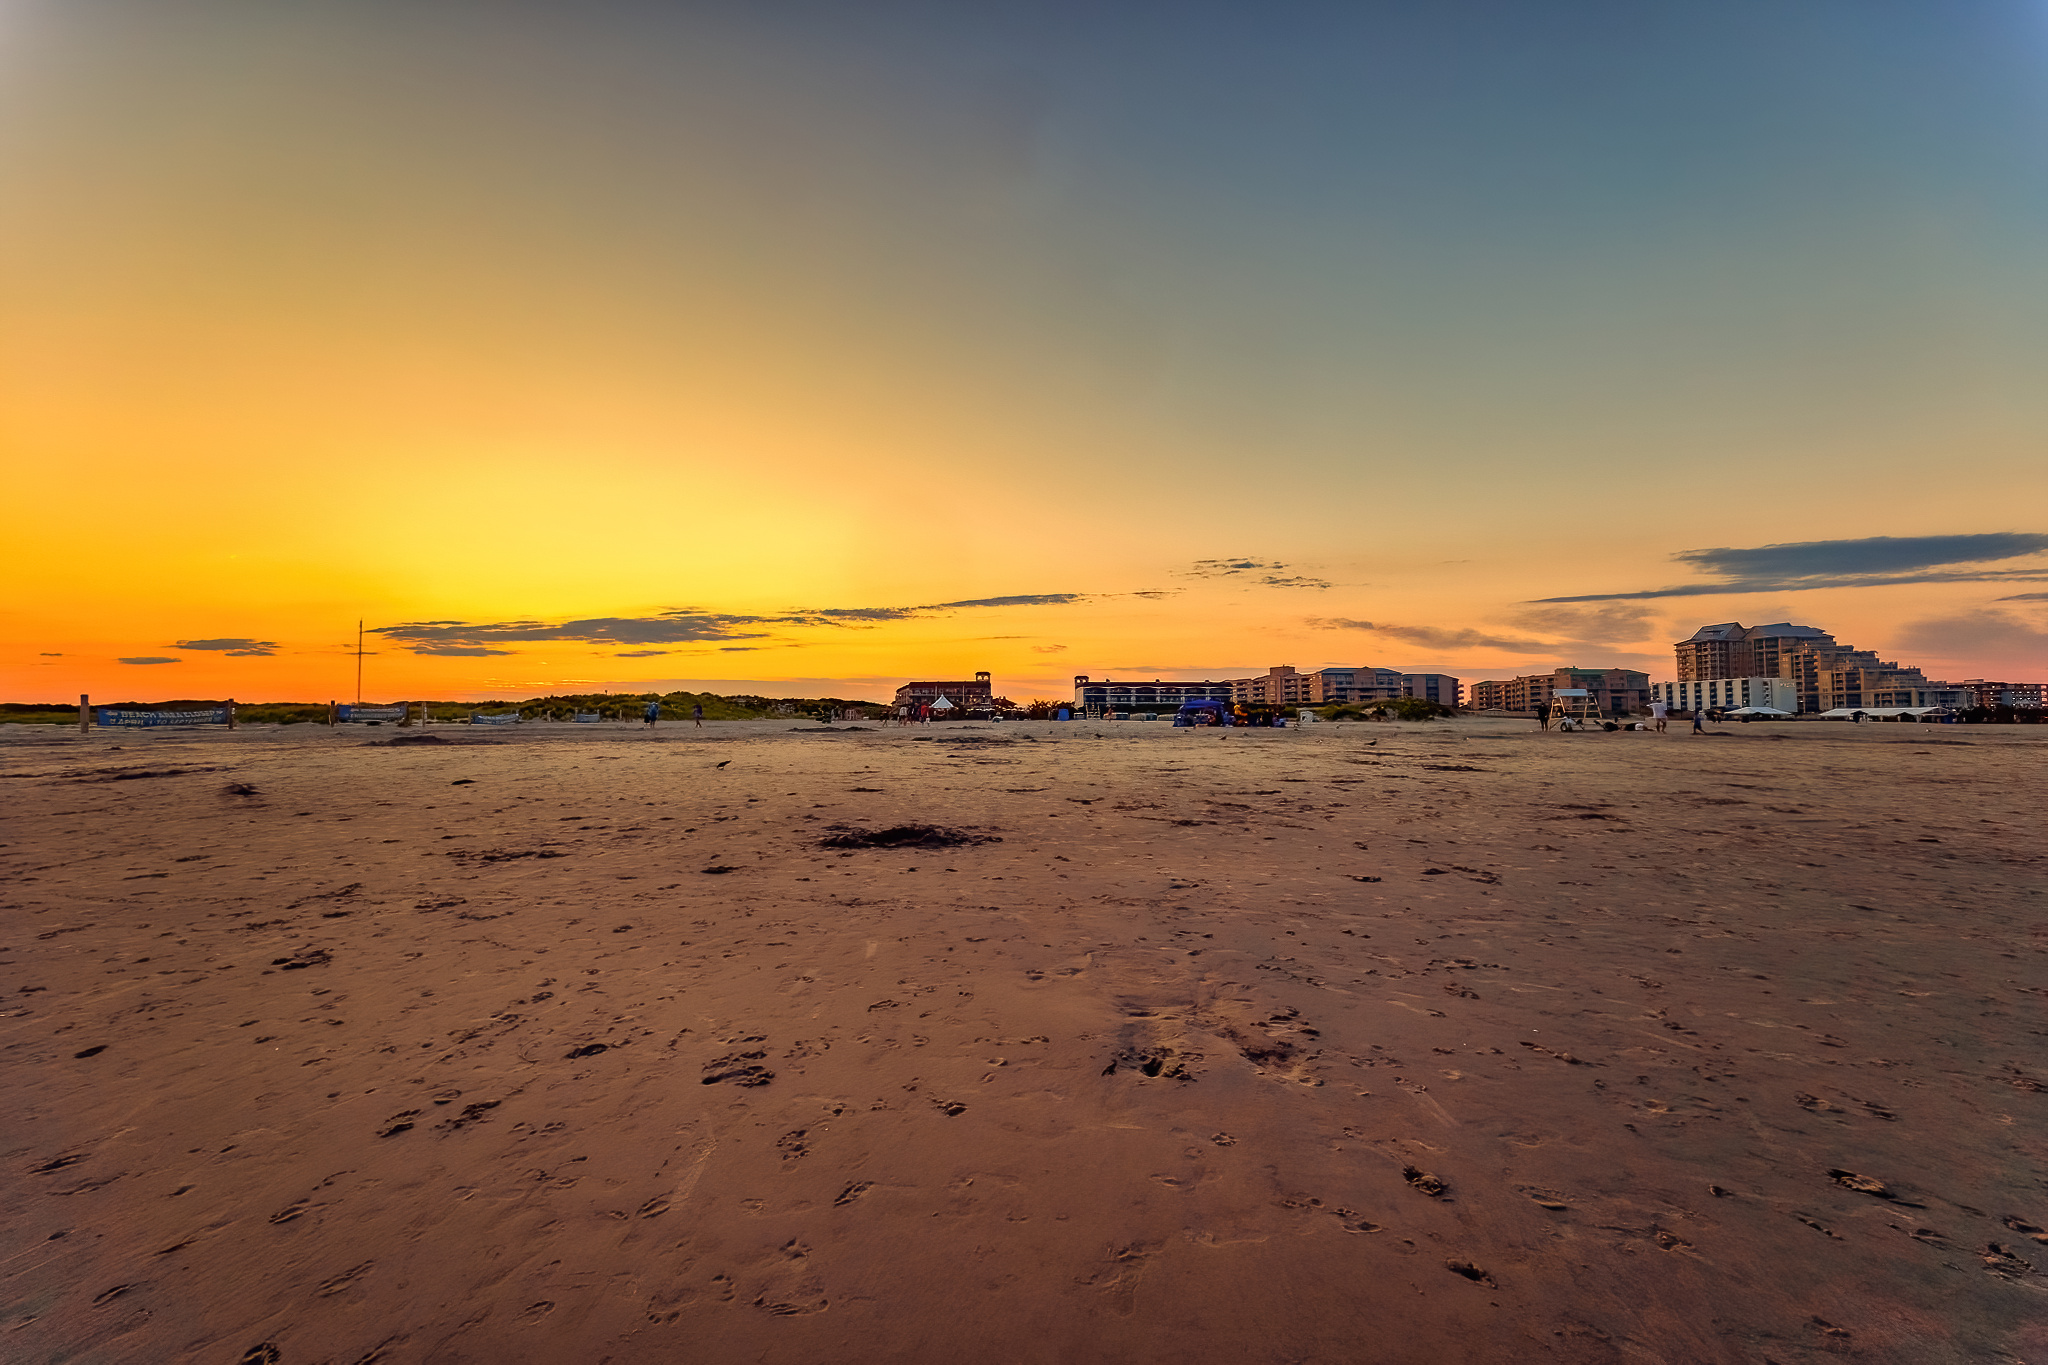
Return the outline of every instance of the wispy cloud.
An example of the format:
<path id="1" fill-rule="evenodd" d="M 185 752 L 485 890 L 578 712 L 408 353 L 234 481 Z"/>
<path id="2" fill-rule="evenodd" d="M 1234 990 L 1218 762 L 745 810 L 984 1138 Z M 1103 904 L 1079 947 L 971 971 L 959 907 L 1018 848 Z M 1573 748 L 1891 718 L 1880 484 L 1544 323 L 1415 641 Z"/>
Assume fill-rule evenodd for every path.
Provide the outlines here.
<path id="1" fill-rule="evenodd" d="M 1177 577 L 1201 579 L 1220 579 L 1239 578 L 1265 586 L 1289 588 L 1326 589 L 1333 586 L 1331 582 L 1316 576 L 1284 573 L 1292 566 L 1283 562 L 1262 560 L 1246 557 L 1197 560 L 1186 570 L 1178 571 Z"/>
<path id="2" fill-rule="evenodd" d="M 628 651 L 617 653 L 613 657 L 626 658 L 640 658 L 665 656 L 674 651 L 649 649 L 645 650 Z"/>
<path id="3" fill-rule="evenodd" d="M 2000 602 L 2041 601 L 2048 601 L 2048 592 L 2038 592 L 2034 593 L 2017 594 L 1995 599 Z"/>
<path id="4" fill-rule="evenodd" d="M 1570 603 L 1953 582 L 2048 582 L 2048 565 L 2002 569 L 1957 567 L 1989 564 L 2048 552 L 2048 534 L 2014 532 L 1910 537 L 1881 536 L 1842 540 L 1784 543 L 1746 548 L 1725 547 L 1685 551 L 1671 558 L 1716 577 L 1718 581 L 1644 590 L 1536 599 L 1544 603 Z"/>
<path id="5" fill-rule="evenodd" d="M 776 627 L 857 626 L 941 615 L 955 610 L 1063 605 L 1086 600 L 1082 593 L 1016 595 L 896 607 L 815 608 L 770 615 L 716 613 L 690 608 L 638 617 L 593 617 L 553 623 L 531 619 L 492 622 L 424 621 L 372 628 L 372 632 L 406 644 L 419 654 L 505 653 L 492 646 L 521 643 L 568 642 L 640 646 L 768 639 Z"/>
<path id="6" fill-rule="evenodd" d="M 53 658 L 65 657 L 59 652 L 42 652 L 38 657 Z"/>
<path id="7" fill-rule="evenodd" d="M 1038 654 L 1055 654 L 1065 652 L 1070 648 L 1064 644 L 1053 644 L 1040 646 L 1032 646 L 1031 651 Z"/>
<path id="8" fill-rule="evenodd" d="M 163 656 L 139 656 L 119 658 L 117 662 L 126 665 L 155 665 L 181 663 L 181 659 Z"/>
<path id="9" fill-rule="evenodd" d="M 1178 572 L 1177 576 L 1192 578 L 1206 578 L 1227 577 L 1260 572 L 1277 572 L 1290 567 L 1283 562 L 1267 561 L 1244 557 L 1227 557 L 1195 561 L 1189 568 Z"/>
<path id="10" fill-rule="evenodd" d="M 240 657 L 269 657 L 274 655 L 279 646 L 274 642 L 240 638 L 213 639 L 176 641 L 171 647 L 192 651 L 217 651 Z"/>

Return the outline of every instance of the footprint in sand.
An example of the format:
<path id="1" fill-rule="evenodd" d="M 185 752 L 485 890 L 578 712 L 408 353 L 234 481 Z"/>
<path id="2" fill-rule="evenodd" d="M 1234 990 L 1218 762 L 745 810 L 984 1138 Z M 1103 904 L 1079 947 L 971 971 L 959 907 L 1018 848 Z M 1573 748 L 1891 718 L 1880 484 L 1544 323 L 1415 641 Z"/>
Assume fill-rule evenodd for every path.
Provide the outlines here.
<path id="1" fill-rule="evenodd" d="M 366 1261 L 350 1268 L 322 1283 L 316 1290 L 317 1296 L 326 1297 L 345 1291 L 372 1269 L 374 1263 Z"/>
<path id="2" fill-rule="evenodd" d="M 1996 1242 L 1987 1244 L 1980 1258 L 1986 1270 L 1999 1278 L 2015 1281 L 2036 1272 L 2032 1263 L 2022 1258 L 2010 1249 Z"/>
<path id="3" fill-rule="evenodd" d="M 268 1221 L 272 1224 L 283 1224 L 295 1220 L 303 1215 L 311 1205 L 309 1199 L 300 1199 L 269 1217 Z"/>
<path id="4" fill-rule="evenodd" d="M 730 1054 L 713 1060 L 705 1066 L 701 1083 L 707 1085 L 730 1081 L 743 1087 L 765 1086 L 775 1078 L 775 1073 L 757 1063 L 767 1055 L 763 1049 Z"/>

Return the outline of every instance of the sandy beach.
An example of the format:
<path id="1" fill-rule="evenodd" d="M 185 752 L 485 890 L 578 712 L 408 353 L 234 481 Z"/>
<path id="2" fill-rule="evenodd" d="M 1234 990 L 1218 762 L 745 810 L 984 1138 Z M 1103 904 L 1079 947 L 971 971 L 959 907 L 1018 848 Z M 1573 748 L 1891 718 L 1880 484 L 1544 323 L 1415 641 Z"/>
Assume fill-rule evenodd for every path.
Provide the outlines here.
<path id="1" fill-rule="evenodd" d="M 471 728 L 269 728 L 179 733 L 5 727 L 0 1079 L 5 1091 L 0 1356 L 11 1362 L 1452 1362 L 2048 1362 L 2048 858 L 2040 851 L 2048 734 L 2037 727 L 1757 724 L 1718 735 L 1540 734 L 1529 721 L 1194 732 L 1131 722 L 820 730 L 791 722 Z M 874 848 L 843 837 L 912 824 L 956 831 L 962 842 Z"/>

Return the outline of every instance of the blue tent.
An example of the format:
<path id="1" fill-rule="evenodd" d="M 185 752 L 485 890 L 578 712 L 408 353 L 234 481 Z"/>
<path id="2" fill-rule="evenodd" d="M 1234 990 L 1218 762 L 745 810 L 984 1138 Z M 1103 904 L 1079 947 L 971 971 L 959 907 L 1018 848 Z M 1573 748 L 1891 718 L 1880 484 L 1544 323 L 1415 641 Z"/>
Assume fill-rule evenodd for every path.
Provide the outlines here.
<path id="1" fill-rule="evenodd" d="M 1216 724 L 1228 726 L 1234 724 L 1230 704 L 1216 699 L 1191 699 L 1183 702 L 1176 714 L 1174 724 L 1182 726 L 1192 725 L 1194 713 L 1205 711 L 1213 713 Z"/>

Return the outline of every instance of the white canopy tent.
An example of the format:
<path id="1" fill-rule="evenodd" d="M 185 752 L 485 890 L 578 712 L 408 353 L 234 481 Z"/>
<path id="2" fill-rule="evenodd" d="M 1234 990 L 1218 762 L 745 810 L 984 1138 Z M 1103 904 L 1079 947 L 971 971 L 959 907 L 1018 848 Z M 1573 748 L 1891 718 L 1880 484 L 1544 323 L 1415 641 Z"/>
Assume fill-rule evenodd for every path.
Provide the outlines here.
<path id="1" fill-rule="evenodd" d="M 1792 716 L 1792 712 L 1776 708 L 1760 706 L 1745 706 L 1722 714 L 1735 717 L 1754 716 L 1780 718 Z"/>
<path id="2" fill-rule="evenodd" d="M 1852 719 L 1859 715 L 1875 720 L 1893 720 L 1903 716 L 1919 716 L 1948 714 L 1948 708 L 1928 706 L 1924 707 L 1871 707 L 1861 708 L 1837 707 L 1821 713 L 1821 717 L 1827 719 Z"/>

